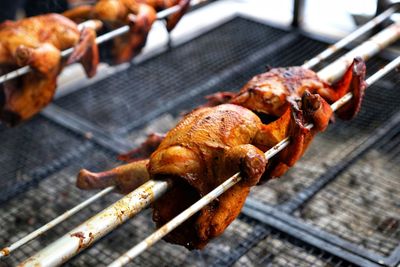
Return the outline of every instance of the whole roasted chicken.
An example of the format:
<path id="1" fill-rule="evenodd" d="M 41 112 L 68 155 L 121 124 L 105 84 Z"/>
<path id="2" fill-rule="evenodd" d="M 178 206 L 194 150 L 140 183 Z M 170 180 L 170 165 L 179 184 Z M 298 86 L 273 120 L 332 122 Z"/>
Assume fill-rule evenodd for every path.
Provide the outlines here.
<path id="1" fill-rule="evenodd" d="M 339 81 L 332 85 L 330 85 L 318 78 L 317 74 L 311 70 L 299 67 L 274 68 L 264 73 L 255 76 L 241 89 L 239 93 L 227 92 L 219 92 L 207 97 L 210 101 L 204 106 L 212 106 L 224 103 L 231 103 L 243 106 L 263 115 L 275 119 L 279 117 L 289 108 L 288 96 L 300 96 L 307 90 L 312 93 L 317 93 L 326 100 L 330 104 L 338 100 L 347 93 L 351 91 L 353 94 L 353 99 L 337 112 L 338 116 L 342 119 L 350 119 L 354 117 L 360 109 L 365 89 L 364 81 L 365 75 L 365 64 L 363 60 L 359 58 L 355 58 L 353 62 Z"/>
<path id="2" fill-rule="evenodd" d="M 153 220 L 160 227 L 238 171 L 244 176 L 244 180 L 224 194 L 165 238 L 170 242 L 183 245 L 190 249 L 203 247 L 212 238 L 221 234 L 224 230 L 238 215 L 249 192 L 250 187 L 259 183 L 260 179 L 269 179 L 270 175 L 279 176 L 302 155 L 313 135 L 327 126 L 332 112 L 329 105 L 319 96 L 305 92 L 303 99 L 291 99 L 291 108 L 278 120 L 265 126 L 258 116 L 249 109 L 236 105 L 230 104 L 201 108 L 189 114 L 173 129 L 169 132 L 149 159 L 135 162 L 104 173 L 97 174 L 82 170 L 78 178 L 78 187 L 88 189 L 116 185 L 124 192 L 131 190 L 148 179 L 171 179 L 174 187 L 154 204 Z M 292 143 L 281 154 L 267 165 L 263 152 L 287 136 L 291 136 Z M 309 122 L 316 126 L 310 131 L 304 127 Z M 143 175 L 146 169 L 149 175 Z"/>
<path id="3" fill-rule="evenodd" d="M 64 12 L 63 15 L 78 22 L 88 19 L 98 19 L 102 21 L 112 29 L 118 28 L 125 25 L 129 25 L 130 29 L 129 33 L 116 37 L 114 41 L 113 53 L 115 58 L 116 63 L 122 63 L 130 60 L 141 51 L 145 44 L 149 32 L 153 23 L 156 19 L 156 12 L 154 8 L 146 4 L 143 4 L 135 0 L 100 0 L 93 6 L 88 5 L 80 6 L 74 9 Z"/>
<path id="4" fill-rule="evenodd" d="M 226 95 L 214 95 L 211 104 L 216 104 L 215 100 L 234 101 L 247 94 L 246 101 L 199 108 L 188 114 L 166 136 L 153 135 L 139 148 L 125 155 L 125 159 L 143 158 L 150 157 L 121 166 L 106 172 L 94 173 L 82 169 L 78 176 L 77 187 L 84 189 L 103 188 L 114 184 L 122 193 L 131 191 L 149 179 L 172 181 L 173 187 L 153 204 L 153 219 L 159 228 L 234 174 L 239 171 L 244 179 L 223 194 L 165 237 L 167 241 L 185 246 L 189 249 L 198 249 L 203 247 L 214 237 L 220 235 L 233 220 L 237 217 L 252 186 L 284 174 L 303 154 L 316 133 L 326 128 L 333 112 L 325 99 L 316 93 L 317 87 L 312 85 L 302 89 L 289 86 L 290 92 L 282 103 L 287 108 L 275 109 L 278 105 L 273 106 L 272 110 L 280 110 L 280 113 L 272 113 L 269 98 L 261 97 L 269 94 L 266 90 L 254 96 L 249 82 L 240 93 L 226 99 Z M 347 113 L 341 113 L 345 117 L 353 116 L 358 109 L 364 87 L 364 77 L 365 67 L 362 61 L 357 60 L 350 67 L 340 82 L 331 88 L 309 72 L 305 73 L 304 81 L 299 77 L 297 85 L 320 84 L 326 90 L 336 94 L 352 91 L 356 99 L 343 107 Z M 267 162 L 263 153 L 275 145 L 286 137 L 290 137 L 290 145 Z M 278 87 L 271 94 L 278 94 L 280 86 L 297 84 L 291 81 L 277 80 L 273 69 L 271 82 L 265 79 L 262 85 L 275 83 Z M 273 121 L 264 115 L 277 116 Z M 310 130 L 305 126 L 310 123 L 314 124 Z"/>
<path id="5" fill-rule="evenodd" d="M 24 19 L 15 22 L 9 21 L 0 24 L 0 73 L 6 73 L 22 66 L 30 66 L 33 70 L 29 73 L 18 78 L 4 83 L 0 85 L 0 119 L 11 126 L 15 125 L 33 116 L 50 102 L 55 92 L 57 77 L 65 63 L 81 62 L 89 78 L 95 74 L 98 61 L 98 50 L 95 42 L 96 34 L 93 28 L 86 27 L 79 31 L 77 25 L 72 21 L 58 14 L 49 14 Z M 61 59 L 60 51 L 74 46 L 74 51 L 66 62 Z"/>

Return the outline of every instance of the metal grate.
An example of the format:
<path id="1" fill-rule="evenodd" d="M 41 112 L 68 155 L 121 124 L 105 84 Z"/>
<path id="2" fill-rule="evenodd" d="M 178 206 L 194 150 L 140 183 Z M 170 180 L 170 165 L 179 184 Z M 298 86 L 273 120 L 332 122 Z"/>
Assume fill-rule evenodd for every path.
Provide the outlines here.
<path id="1" fill-rule="evenodd" d="M 233 266 L 235 267 L 244 266 L 248 267 L 267 266 L 280 266 L 284 267 L 288 266 L 297 267 L 306 267 L 310 266 L 323 267 L 330 266 L 334 267 L 345 266 L 354 266 L 349 263 L 305 244 L 296 239 L 291 238 L 280 232 L 272 231 L 272 233 L 254 247 L 246 254 L 239 259 Z"/>
<path id="2" fill-rule="evenodd" d="M 319 192 L 303 207 L 294 214 L 309 223 L 345 239 L 362 247 L 387 256 L 398 246 L 400 238 L 400 166 L 400 134 L 386 142 L 382 146 L 372 149 L 355 163 L 344 173 L 338 177 L 328 186 Z"/>
<path id="3" fill-rule="evenodd" d="M 39 116 L 29 122 L 16 128 L 8 129 L 0 125 L 0 138 L 1 142 L 0 165 L 0 202 L 4 201 L 18 193 L 23 191 L 37 181 L 45 177 L 68 163 L 73 158 L 77 156 L 91 145 L 86 141 L 78 138 L 74 133 L 67 131 L 63 128 Z"/>
<path id="4" fill-rule="evenodd" d="M 190 42 L 108 78 L 56 101 L 58 106 L 76 115 L 83 124 L 89 122 L 101 129 L 124 137 L 138 144 L 145 134 L 154 131 L 166 131 L 172 127 L 181 113 L 203 102 L 205 95 L 222 90 L 237 90 L 254 75 L 264 71 L 266 65 L 277 66 L 298 65 L 325 48 L 327 44 L 310 39 L 295 32 L 287 32 L 241 18 L 235 19 Z M 13 198 L 7 202 L 0 202 L 0 244 L 10 244 L 94 193 L 75 189 L 75 176 L 81 167 L 93 170 L 103 170 L 115 164 L 115 154 L 39 116 L 34 120 L 16 129 L 0 129 L 0 137 L 6 149 L 0 156 L 0 199 L 5 195 Z M 309 203 L 296 213 L 297 218 L 350 241 L 364 248 L 377 251 L 386 256 L 400 241 L 396 220 L 398 221 L 399 195 L 393 176 L 398 173 L 399 141 L 397 137 L 369 153 L 354 165 L 353 176 L 343 175 L 315 196 Z M 161 242 L 138 257 L 133 264 L 143 266 L 229 266 L 237 261 L 236 266 L 349 266 L 348 262 L 331 255 L 324 246 L 315 247 L 268 226 L 242 214 L 221 237 L 211 242 L 207 248 L 200 252 L 190 252 L 181 247 Z M 350 122 L 338 122 L 324 134 L 318 136 L 303 160 L 285 177 L 253 190 L 252 199 L 267 204 L 284 204 L 302 190 L 315 182 L 323 172 L 337 163 L 396 112 L 400 109 L 400 92 L 395 89 L 400 80 L 393 75 L 368 90 L 364 107 L 358 118 Z M 137 216 L 70 261 L 66 266 L 102 266 L 110 263 L 134 244 L 140 241 L 155 229 L 148 211 Z M 0 261 L 0 266 L 14 265 L 42 248 L 119 197 L 111 194 L 15 252 L 5 260 Z M 374 232 L 363 241 L 360 239 L 366 230 L 355 229 L 353 237 L 346 228 L 348 223 L 343 219 L 354 213 L 360 217 L 360 225 L 368 225 Z M 374 166 L 374 179 L 358 175 L 369 165 L 368 160 L 393 164 L 389 170 L 383 165 Z M 372 210 L 351 208 L 355 199 L 362 199 L 364 195 L 377 203 Z M 329 217 L 332 224 L 326 224 L 323 218 L 329 203 L 341 200 L 341 204 L 337 206 L 337 213 L 343 216 Z M 385 63 L 375 58 L 368 64 L 371 73 Z M 354 190 L 343 191 L 354 175 L 356 185 Z M 369 221 L 366 217 L 373 212 L 382 220 Z M 391 155 L 389 160 L 379 156 L 383 153 Z M 393 190 L 394 196 L 383 194 L 389 189 Z M 68 120 L 56 122 L 68 127 Z M 10 188 L 18 189 L 21 193 L 17 196 Z M 367 186 L 374 193 L 368 196 Z M 38 182 L 37 187 L 32 187 L 32 181 Z M 379 249 L 377 244 L 384 244 Z M 346 192 L 340 195 L 336 192 Z"/>
<path id="5" fill-rule="evenodd" d="M 160 110 L 183 95 L 190 96 L 190 90 L 200 85 L 209 78 L 211 74 L 217 73 L 242 60 L 261 48 L 283 36 L 285 32 L 242 19 L 238 19 L 227 23 L 205 35 L 201 36 L 194 41 L 183 45 L 168 53 L 163 54 L 138 66 L 132 66 L 127 70 L 63 98 L 55 102 L 60 106 L 84 118 L 105 130 L 112 132 L 118 130 L 123 131 L 130 123 L 149 120 L 149 115 Z M 243 32 L 242 38 L 237 38 L 236 32 Z M 141 119 L 146 114 L 146 120 Z M 187 65 L 183 62 L 192 62 Z"/>
<path id="6" fill-rule="evenodd" d="M 262 232 L 266 231 L 265 227 L 253 220 L 245 219 L 237 220 L 233 222 L 231 226 L 227 229 L 223 236 L 212 241 L 204 250 L 191 252 L 180 246 L 172 245 L 163 241 L 157 244 L 140 255 L 132 262 L 132 266 L 210 266 L 218 262 L 223 266 L 227 266 L 226 261 L 232 253 L 234 254 L 237 249 L 240 249 L 242 243 L 255 238 Z M 105 265 L 109 264 L 134 244 L 139 242 L 154 231 L 154 224 L 151 219 L 150 211 L 145 211 L 115 231 L 83 254 L 78 256 L 68 264 L 72 266 L 98 266 L 100 263 Z"/>
<path id="7" fill-rule="evenodd" d="M 80 168 L 85 167 L 98 170 L 111 167 L 113 162 L 112 159 L 115 156 L 103 151 L 99 147 L 93 146 L 80 154 L 79 159 L 48 176 L 37 185 L 7 202 L 0 205 L 0 244 L 6 244 L 13 243 L 70 208 L 80 203 L 95 192 L 84 192 L 75 187 L 75 177 Z M 0 267 L 3 262 L 7 266 L 14 266 L 19 262 L 50 243 L 79 223 L 93 215 L 118 198 L 117 194 L 102 199 L 81 212 L 78 216 L 73 216 L 63 224 L 59 225 L 43 235 L 14 252 L 11 257 L 6 258 L 4 262 L 0 260 Z"/>

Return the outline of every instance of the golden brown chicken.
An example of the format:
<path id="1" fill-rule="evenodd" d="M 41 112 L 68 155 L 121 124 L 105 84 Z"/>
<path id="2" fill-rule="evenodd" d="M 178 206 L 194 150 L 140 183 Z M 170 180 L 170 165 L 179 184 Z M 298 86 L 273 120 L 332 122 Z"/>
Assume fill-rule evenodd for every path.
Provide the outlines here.
<path id="1" fill-rule="evenodd" d="M 342 119 L 351 119 L 359 111 L 363 97 L 365 88 L 364 80 L 365 76 L 365 64 L 363 60 L 359 58 L 355 58 L 353 62 L 339 81 L 331 86 L 318 78 L 317 74 L 311 70 L 300 67 L 274 68 L 265 73 L 254 76 L 238 93 L 228 92 L 221 92 L 208 96 L 209 102 L 205 106 L 212 106 L 224 103 L 231 103 L 243 106 L 251 109 L 258 113 L 270 116 L 272 120 L 278 118 L 285 112 L 289 106 L 287 99 L 288 96 L 301 96 L 306 89 L 312 93 L 317 93 L 326 100 L 330 104 L 338 100 L 348 92 L 352 92 L 354 96 L 350 102 L 338 111 L 338 116 Z"/>
<path id="2" fill-rule="evenodd" d="M 133 160 L 150 156 L 150 160 L 140 160 L 103 173 L 92 173 L 82 169 L 76 182 L 81 189 L 103 188 L 114 184 L 121 192 L 129 192 L 149 179 L 170 179 L 175 185 L 153 205 L 153 218 L 159 228 L 239 170 L 244 179 L 164 238 L 168 241 L 185 246 L 190 249 L 202 248 L 212 238 L 221 234 L 224 230 L 239 214 L 251 186 L 283 175 L 303 154 L 316 133 L 326 128 L 332 113 L 330 106 L 320 94 L 330 102 L 335 101 L 347 92 L 352 91 L 355 97 L 338 112 L 342 118 L 350 118 L 358 111 L 365 87 L 364 81 L 365 65 L 362 61 L 356 59 L 339 82 L 332 87 L 318 79 L 315 73 L 301 68 L 274 69 L 267 73 L 254 77 L 238 94 L 228 93 L 219 93 L 212 96 L 208 107 L 202 107 L 185 116 L 181 122 L 165 136 L 153 135 L 140 147 L 122 156 L 124 160 Z M 267 163 L 263 153 L 288 136 L 291 141 L 288 147 L 276 155 Z M 310 131 L 304 126 L 311 122 L 314 126 Z M 220 104 L 227 101 L 235 104 Z"/>
<path id="3" fill-rule="evenodd" d="M 74 22 L 58 14 L 49 14 L 24 19 L 15 22 L 9 21 L 0 24 L 0 73 L 4 74 L 19 67 L 27 65 L 34 69 L 29 73 L 16 79 L 3 83 L 0 87 L 0 119 L 12 126 L 33 116 L 51 101 L 56 89 L 56 79 L 62 68 L 64 62 L 61 58 L 60 51 L 75 46 L 73 52 L 66 63 L 81 62 L 89 78 L 95 74 L 98 61 L 98 51 L 95 42 L 96 35 L 94 30 L 87 27 L 80 31 Z"/>
<path id="4" fill-rule="evenodd" d="M 136 162 L 123 166 L 129 173 L 130 184 L 126 179 L 127 175 L 121 168 L 102 173 L 91 173 L 85 170 L 81 171 L 77 181 L 78 186 L 83 189 L 102 188 L 113 184 L 126 193 L 125 186 L 132 190 L 138 183 L 136 179 L 141 177 L 140 184 L 147 179 L 168 179 L 173 181 L 173 187 L 153 205 L 153 218 L 159 228 L 200 198 L 212 190 L 238 171 L 242 174 L 243 180 L 199 212 L 166 237 L 167 241 L 185 246 L 190 249 L 196 249 L 204 247 L 210 239 L 221 234 L 230 223 L 238 216 L 251 187 L 259 183 L 260 179 L 267 180 L 274 176 L 280 176 L 301 157 L 314 134 L 327 128 L 332 111 L 329 106 L 320 96 L 311 94 L 306 91 L 301 99 L 289 99 L 291 108 L 287 110 L 280 119 L 265 126 L 258 116 L 249 109 L 234 104 L 225 104 L 214 107 L 207 107 L 196 110 L 184 117 L 177 126 L 168 133 L 164 139 L 152 139 L 157 143 L 161 141 L 157 149 L 150 157 L 149 162 L 145 161 Z M 268 164 L 262 153 L 289 135 L 291 139 L 290 145 Z M 311 131 L 304 127 L 306 123 L 312 123 L 316 126 Z M 146 164 L 149 176 L 143 175 Z"/>
<path id="5" fill-rule="evenodd" d="M 87 19 L 98 19 L 102 21 L 112 29 L 118 28 L 125 25 L 129 25 L 130 29 L 129 33 L 123 35 L 115 38 L 114 41 L 113 53 L 115 58 L 116 63 L 126 62 L 130 60 L 139 53 L 144 46 L 149 32 L 156 18 L 156 12 L 153 7 L 148 5 L 139 3 L 134 0 L 100 0 L 93 6 L 87 5 L 78 7 L 74 9 L 64 12 L 63 15 L 78 22 Z"/>
<path id="6" fill-rule="evenodd" d="M 137 0 L 137 2 L 146 4 L 153 7 L 157 12 L 161 11 L 174 6 L 178 6 L 180 7 L 179 11 L 172 14 L 166 18 L 166 27 L 168 31 L 170 31 L 174 29 L 177 24 L 186 12 L 189 7 L 190 1 L 191 0 Z"/>

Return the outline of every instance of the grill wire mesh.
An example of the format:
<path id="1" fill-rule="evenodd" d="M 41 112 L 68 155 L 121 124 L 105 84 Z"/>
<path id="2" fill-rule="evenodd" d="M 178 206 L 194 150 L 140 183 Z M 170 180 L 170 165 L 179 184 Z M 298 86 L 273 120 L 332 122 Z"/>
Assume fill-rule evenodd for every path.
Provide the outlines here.
<path id="1" fill-rule="evenodd" d="M 312 200 L 295 213 L 304 220 L 318 227 L 368 249 L 375 251 L 387 256 L 398 246 L 400 238 L 400 181 L 399 177 L 400 169 L 399 165 L 400 161 L 400 136 L 398 135 L 380 146 L 369 151 L 327 187 L 316 194 Z"/>
<path id="2" fill-rule="evenodd" d="M 120 73 L 57 100 L 57 105 L 110 133 L 119 135 L 138 143 L 149 133 L 155 131 L 165 132 L 173 126 L 182 112 L 202 103 L 204 95 L 223 90 L 237 90 L 255 74 L 265 71 L 266 66 L 298 65 L 325 48 L 326 44 L 300 35 L 273 28 L 241 18 L 235 19 L 192 41 Z M 114 154 L 39 116 L 32 121 L 16 129 L 0 128 L 0 135 L 7 152 L 0 155 L 0 196 L 11 200 L 0 202 L 0 244 L 10 244 L 93 194 L 76 189 L 74 185 L 76 172 L 83 167 L 96 171 L 106 169 L 116 164 Z M 295 212 L 294 216 L 367 249 L 389 255 L 399 243 L 399 170 L 398 166 L 400 138 L 396 137 L 364 155 L 347 171 L 316 195 L 312 200 Z M 266 225 L 242 215 L 221 236 L 213 241 L 201 252 L 190 252 L 181 247 L 160 242 L 136 258 L 132 265 L 149 266 L 227 266 L 237 259 L 236 266 L 351 266 L 347 261 L 299 241 Z M 315 140 L 306 155 L 285 177 L 253 190 L 252 198 L 270 205 L 283 204 L 297 193 L 310 185 L 327 169 L 346 157 L 347 153 L 368 138 L 369 134 L 400 109 L 398 85 L 399 79 L 392 75 L 382 82 L 368 89 L 364 106 L 358 117 L 350 122 L 337 122 Z M 105 237 L 88 250 L 72 259 L 66 266 L 103 266 L 110 263 L 129 248 L 143 239 L 154 230 L 150 211 L 145 211 Z M 44 247 L 75 226 L 118 199 L 118 195 L 111 194 L 94 203 L 88 208 L 18 250 L 5 260 L 0 260 L 0 266 L 12 266 Z M 368 72 L 372 73 L 384 64 L 383 60 L 373 59 L 368 64 Z M 257 55 L 254 60 L 247 60 L 251 55 Z M 353 213 L 358 220 L 354 226 Z M 272 53 L 264 49 L 270 45 Z M 335 211 L 331 215 L 333 202 Z"/>

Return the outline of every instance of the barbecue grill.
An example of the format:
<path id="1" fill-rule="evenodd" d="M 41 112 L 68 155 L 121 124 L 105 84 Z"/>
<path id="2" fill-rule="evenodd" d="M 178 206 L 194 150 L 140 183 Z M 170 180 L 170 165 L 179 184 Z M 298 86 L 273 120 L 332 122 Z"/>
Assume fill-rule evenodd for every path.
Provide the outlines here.
<path id="1" fill-rule="evenodd" d="M 0 244 L 5 246 L 13 243 L 96 193 L 78 190 L 75 186 L 76 173 L 83 167 L 96 171 L 103 170 L 116 165 L 116 155 L 138 145 L 148 133 L 155 131 L 164 132 L 173 127 L 182 113 L 204 103 L 204 95 L 223 90 L 237 90 L 254 75 L 265 71 L 265 66 L 280 66 L 299 65 L 327 48 L 329 41 L 294 28 L 277 26 L 239 13 L 221 21 L 201 34 L 183 42 L 178 41 L 169 49 L 147 58 L 87 86 L 82 87 L 60 97 L 34 119 L 17 128 L 10 129 L 0 124 L 0 138 L 3 142 L 0 163 Z M 133 264 L 143 266 L 334 266 L 395 266 L 400 263 L 400 104 L 399 78 L 392 72 L 368 88 L 361 112 L 350 122 L 336 121 L 322 134 L 318 135 L 303 158 L 283 177 L 253 189 L 240 216 L 231 225 L 222 236 L 210 242 L 204 250 L 190 252 L 182 247 L 160 242 L 133 259 Z M 149 210 L 144 210 L 68 261 L 66 266 L 101 266 L 110 264 L 133 246 L 149 236 L 155 230 Z M 0 260 L 0 266 L 14 266 L 38 252 L 121 197 L 107 192 L 87 207 Z M 388 63 L 396 53 L 385 52 L 366 61 L 368 73 L 373 74 Z M 313 68 L 318 71 L 346 52 L 350 47 Z"/>

